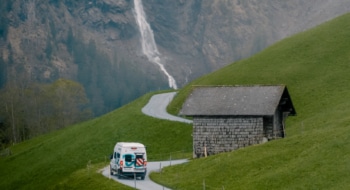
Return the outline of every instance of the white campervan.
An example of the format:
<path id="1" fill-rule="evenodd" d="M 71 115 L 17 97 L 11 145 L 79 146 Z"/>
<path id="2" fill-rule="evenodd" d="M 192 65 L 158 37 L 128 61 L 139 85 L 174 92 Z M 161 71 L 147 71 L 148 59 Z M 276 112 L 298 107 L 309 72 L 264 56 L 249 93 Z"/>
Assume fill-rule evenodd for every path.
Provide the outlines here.
<path id="1" fill-rule="evenodd" d="M 119 142 L 115 145 L 113 154 L 111 155 L 110 168 L 110 174 L 113 175 L 115 171 L 115 173 L 117 173 L 118 178 L 120 178 L 124 176 L 130 176 L 141 177 L 142 181 L 145 177 L 147 172 L 147 159 L 146 148 L 143 144 L 139 143 L 131 142 Z"/>

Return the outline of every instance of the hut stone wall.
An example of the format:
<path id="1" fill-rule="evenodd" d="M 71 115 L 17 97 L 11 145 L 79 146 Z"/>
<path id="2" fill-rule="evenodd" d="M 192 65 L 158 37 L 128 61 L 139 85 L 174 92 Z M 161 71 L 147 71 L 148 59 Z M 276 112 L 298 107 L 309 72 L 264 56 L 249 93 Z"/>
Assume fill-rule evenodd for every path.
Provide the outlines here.
<path id="1" fill-rule="evenodd" d="M 198 117 L 198 116 L 193 118 L 193 141 L 194 151 L 195 157 L 201 157 L 206 154 L 211 155 L 223 152 L 227 152 L 251 145 L 258 144 L 262 143 L 264 135 L 264 124 L 263 117 L 210 117 L 206 116 Z"/>

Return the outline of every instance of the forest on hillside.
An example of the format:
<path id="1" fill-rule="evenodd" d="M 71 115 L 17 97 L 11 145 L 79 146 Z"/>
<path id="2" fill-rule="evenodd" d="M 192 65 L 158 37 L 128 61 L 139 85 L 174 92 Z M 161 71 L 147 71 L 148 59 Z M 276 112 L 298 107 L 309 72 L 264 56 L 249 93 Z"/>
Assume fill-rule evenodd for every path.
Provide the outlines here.
<path id="1" fill-rule="evenodd" d="M 100 116 L 122 106 L 151 91 L 169 89 L 166 78 L 157 65 L 151 63 L 141 51 L 140 34 L 134 15 L 134 4 L 132 0 L 83 0 L 79 1 L 61 0 L 35 1 L 37 0 L 4 0 L 0 4 L 0 144 L 12 144 L 91 118 Z M 272 43 L 284 37 L 305 29 L 347 11 L 350 3 L 343 0 L 303 0 L 283 2 L 275 0 L 271 1 L 243 1 L 239 0 L 227 1 L 197 0 L 193 1 L 153 0 L 144 2 L 144 10 L 153 32 L 159 51 L 164 57 L 166 68 L 176 80 L 179 87 L 204 74 L 211 72 L 239 59 L 250 56 Z M 66 81 L 71 86 L 65 94 L 69 94 L 73 91 L 79 91 L 83 101 L 77 104 L 60 103 L 62 95 L 56 94 L 56 87 L 62 93 L 59 81 Z M 74 109 L 79 110 L 73 115 L 63 109 Z M 66 114 L 67 118 L 61 119 Z"/>
<path id="2" fill-rule="evenodd" d="M 94 38 L 86 41 L 79 32 L 68 26 L 67 30 L 58 27 L 58 23 L 48 21 L 53 18 L 43 17 L 38 24 L 47 26 L 48 30 L 44 41 L 38 39 L 20 39 L 21 47 L 31 47 L 23 50 L 28 58 L 23 59 L 16 56 L 16 47 L 9 42 L 8 35 L 10 28 L 15 28 L 21 23 L 25 23 L 28 18 L 24 8 L 17 16 L 19 20 L 13 20 L 9 19 L 15 8 L 15 3 L 11 1 L 4 1 L 0 6 L 0 49 L 4 50 L 0 55 L 0 148 L 10 144 L 21 142 L 30 138 L 56 130 L 109 112 L 135 99 L 148 92 L 162 88 L 166 88 L 166 82 L 159 79 L 160 73 L 150 73 L 146 70 L 141 70 L 134 61 L 126 59 L 115 50 L 112 57 L 101 50 Z M 65 68 L 57 60 L 64 56 L 65 60 L 72 61 L 72 65 Z M 34 57 L 38 62 L 34 65 L 29 63 L 30 57 Z M 61 69 L 67 69 L 72 75 L 62 74 Z M 50 1 L 49 3 L 54 5 L 59 1 Z"/>
<path id="3" fill-rule="evenodd" d="M 0 105 L 2 109 L 0 109 L 0 134 L 1 146 L 2 148 L 11 143 L 18 143 L 36 136 L 50 132 L 78 122 L 91 118 L 92 114 L 91 110 L 89 107 L 89 102 L 84 89 L 79 83 L 68 80 L 60 79 L 51 84 L 40 84 L 28 82 L 28 80 L 19 80 L 8 83 L 0 92 Z"/>
<path id="4" fill-rule="evenodd" d="M 146 74 L 139 71 L 133 63 L 125 60 L 121 60 L 117 63 L 113 63 L 108 56 L 99 51 L 94 41 L 90 40 L 88 44 L 84 44 L 81 40 L 75 37 L 72 32 L 68 32 L 66 43 L 69 51 L 73 56 L 74 62 L 77 66 L 77 76 L 75 80 L 64 79 L 57 77 L 56 81 L 42 81 L 35 79 L 35 76 L 30 76 L 19 67 L 13 66 L 21 64 L 12 59 L 11 52 L 8 61 L 0 60 L 0 80 L 1 84 L 0 95 L 0 137 L 1 144 L 4 146 L 11 143 L 17 143 L 29 139 L 38 135 L 47 133 L 93 117 L 99 116 L 115 109 L 135 99 L 144 93 L 155 90 L 154 85 L 166 87 L 163 81 L 152 81 L 152 76 L 147 80 L 142 80 Z M 51 41 L 45 50 L 48 57 L 55 53 L 55 41 Z"/>

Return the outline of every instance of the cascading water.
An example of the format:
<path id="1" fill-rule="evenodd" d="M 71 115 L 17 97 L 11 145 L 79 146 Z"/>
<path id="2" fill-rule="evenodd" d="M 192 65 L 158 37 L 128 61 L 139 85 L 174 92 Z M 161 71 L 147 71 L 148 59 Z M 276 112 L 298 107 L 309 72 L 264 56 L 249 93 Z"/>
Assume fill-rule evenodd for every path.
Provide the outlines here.
<path id="1" fill-rule="evenodd" d="M 169 85 L 170 88 L 177 89 L 176 81 L 175 80 L 167 71 L 162 63 L 161 55 L 158 50 L 154 37 L 153 32 L 149 24 L 146 19 L 146 16 L 144 12 L 143 7 L 141 0 L 134 0 L 134 9 L 135 9 L 134 13 L 137 24 L 138 24 L 141 35 L 142 52 L 147 57 L 149 61 L 154 63 L 159 66 L 161 71 L 167 76 Z"/>

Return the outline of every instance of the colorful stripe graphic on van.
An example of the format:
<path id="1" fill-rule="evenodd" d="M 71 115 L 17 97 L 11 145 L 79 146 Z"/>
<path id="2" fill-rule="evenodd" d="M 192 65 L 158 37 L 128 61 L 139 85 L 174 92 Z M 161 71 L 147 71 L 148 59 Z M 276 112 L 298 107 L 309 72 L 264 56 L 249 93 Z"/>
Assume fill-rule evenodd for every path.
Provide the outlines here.
<path id="1" fill-rule="evenodd" d="M 145 161 L 141 158 L 137 158 L 136 161 L 136 165 L 138 166 L 142 166 L 144 162 Z"/>

